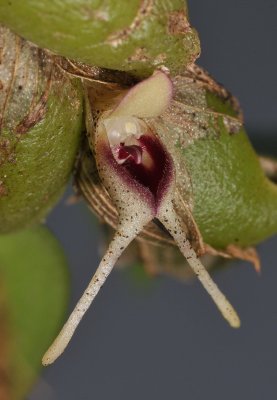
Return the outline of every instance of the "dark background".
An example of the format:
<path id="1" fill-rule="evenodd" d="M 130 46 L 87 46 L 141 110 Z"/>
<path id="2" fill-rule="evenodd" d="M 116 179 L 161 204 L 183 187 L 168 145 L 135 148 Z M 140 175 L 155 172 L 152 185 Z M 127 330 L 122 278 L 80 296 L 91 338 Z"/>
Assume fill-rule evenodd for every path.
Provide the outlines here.
<path id="1" fill-rule="evenodd" d="M 45 369 L 29 400 L 98 400 L 185 399 L 192 400 L 277 399 L 277 285 L 276 252 L 277 242 L 275 237 L 260 245 L 258 249 L 262 260 L 262 276 L 257 276 L 249 264 L 235 261 L 229 268 L 217 272 L 214 277 L 240 314 L 242 321 L 242 328 L 234 331 L 228 327 L 199 283 L 195 281 L 188 285 L 161 277 L 146 289 L 139 287 L 122 272 L 114 271 L 81 324 L 71 344 L 63 356 L 52 366 Z M 245 120 L 251 140 L 259 151 L 277 155 L 277 95 L 276 91 L 277 51 L 277 0 L 190 0 L 190 18 L 200 35 L 203 51 L 199 63 L 238 97 L 245 113 Z M 49 217 L 48 224 L 63 244 L 69 260 L 72 276 L 71 309 L 79 297 L 100 260 L 98 245 L 100 239 L 96 221 L 82 204 L 67 208 L 62 201 Z"/>

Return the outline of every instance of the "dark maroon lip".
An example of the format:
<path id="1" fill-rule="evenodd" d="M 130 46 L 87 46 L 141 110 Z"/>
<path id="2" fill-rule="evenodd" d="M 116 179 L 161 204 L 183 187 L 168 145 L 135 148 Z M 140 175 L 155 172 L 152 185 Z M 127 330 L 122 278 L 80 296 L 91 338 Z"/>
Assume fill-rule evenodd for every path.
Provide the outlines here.
<path id="1" fill-rule="evenodd" d="M 136 165 L 141 164 L 142 160 L 142 156 L 143 150 L 141 146 L 135 145 L 125 146 L 124 144 L 120 144 L 118 149 L 117 150 L 117 154 L 118 160 L 125 164 L 132 163 Z"/>
<path id="2" fill-rule="evenodd" d="M 105 147 L 104 153 L 106 160 L 131 190 L 135 190 L 149 205 L 153 210 L 154 215 L 156 215 L 159 207 L 174 178 L 173 162 L 171 157 L 157 137 L 151 133 L 142 135 L 137 141 L 137 145 L 125 146 L 121 143 L 116 150 L 118 158 L 118 162 L 115 158 L 108 143 Z M 143 163 L 143 155 L 146 153 L 151 162 L 148 165 Z M 121 159 L 122 163 L 118 163 Z"/>

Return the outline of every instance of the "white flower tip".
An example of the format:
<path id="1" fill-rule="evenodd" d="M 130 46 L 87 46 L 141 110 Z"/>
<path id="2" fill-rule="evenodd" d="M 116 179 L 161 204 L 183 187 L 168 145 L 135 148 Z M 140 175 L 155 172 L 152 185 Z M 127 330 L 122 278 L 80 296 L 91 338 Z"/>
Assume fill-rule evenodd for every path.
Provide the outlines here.
<path id="1" fill-rule="evenodd" d="M 220 307 L 220 312 L 221 310 L 222 315 L 227 321 L 232 328 L 238 328 L 241 326 L 241 322 L 239 317 L 237 313 L 233 307 L 225 297 L 224 306 L 222 307 Z"/>

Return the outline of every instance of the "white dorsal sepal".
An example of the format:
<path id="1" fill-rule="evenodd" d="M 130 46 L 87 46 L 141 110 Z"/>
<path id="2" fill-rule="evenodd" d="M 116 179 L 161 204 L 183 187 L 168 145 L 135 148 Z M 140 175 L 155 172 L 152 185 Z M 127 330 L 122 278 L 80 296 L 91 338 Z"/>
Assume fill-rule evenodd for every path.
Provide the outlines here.
<path id="1" fill-rule="evenodd" d="M 168 75 L 161 71 L 156 71 L 153 75 L 137 84 L 129 90 L 125 97 L 121 101 L 114 110 L 112 114 L 114 116 L 135 116 L 141 118 L 153 118 L 160 115 L 169 107 L 173 94 L 173 85 L 171 80 Z"/>

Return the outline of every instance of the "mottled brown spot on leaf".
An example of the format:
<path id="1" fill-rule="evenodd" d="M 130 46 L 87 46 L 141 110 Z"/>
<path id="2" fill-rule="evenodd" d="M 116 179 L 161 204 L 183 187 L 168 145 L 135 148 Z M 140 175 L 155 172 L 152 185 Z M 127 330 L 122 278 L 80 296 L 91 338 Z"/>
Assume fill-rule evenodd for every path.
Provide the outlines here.
<path id="1" fill-rule="evenodd" d="M 168 15 L 168 33 L 172 35 L 176 35 L 185 33 L 190 29 L 190 25 L 187 18 L 186 14 L 182 11 L 174 11 Z"/>
<path id="2" fill-rule="evenodd" d="M 6 187 L 5 186 L 3 181 L 0 181 L 0 197 L 3 197 L 7 195 L 8 193 L 8 191 Z"/>
<path id="3" fill-rule="evenodd" d="M 135 62 L 146 62 L 150 60 L 150 58 L 147 54 L 145 48 L 141 47 L 140 47 L 135 50 L 135 51 L 128 59 L 128 61 Z"/>
<path id="4" fill-rule="evenodd" d="M 243 115 L 238 100 L 227 90 L 221 85 L 214 80 L 207 71 L 200 67 L 195 64 L 189 65 L 185 73 L 187 76 L 191 77 L 198 86 L 201 86 L 207 91 L 214 93 L 225 102 L 229 102 L 231 106 L 237 115 L 237 120 L 243 124 Z"/>
<path id="5" fill-rule="evenodd" d="M 41 96 L 37 104 L 33 106 L 30 110 L 30 111 L 26 117 L 18 124 L 15 130 L 16 133 L 21 134 L 25 134 L 30 128 L 34 126 L 42 120 L 46 113 L 47 107 L 47 102 L 50 89 L 51 85 L 51 75 L 50 75 L 44 92 Z"/>
<path id="6" fill-rule="evenodd" d="M 107 43 L 114 47 L 117 47 L 121 45 L 124 41 L 128 39 L 129 36 L 139 29 L 145 19 L 150 16 L 152 11 L 153 5 L 153 0 L 142 0 L 140 6 L 134 19 L 131 24 L 127 27 L 121 30 L 114 33 L 107 38 Z"/>

